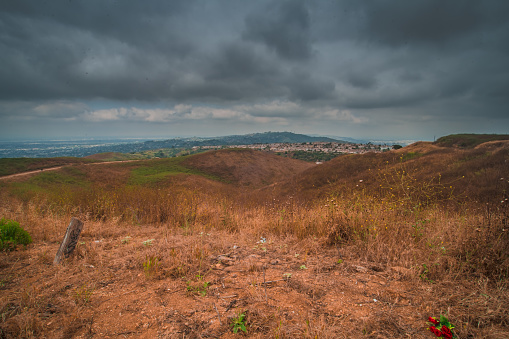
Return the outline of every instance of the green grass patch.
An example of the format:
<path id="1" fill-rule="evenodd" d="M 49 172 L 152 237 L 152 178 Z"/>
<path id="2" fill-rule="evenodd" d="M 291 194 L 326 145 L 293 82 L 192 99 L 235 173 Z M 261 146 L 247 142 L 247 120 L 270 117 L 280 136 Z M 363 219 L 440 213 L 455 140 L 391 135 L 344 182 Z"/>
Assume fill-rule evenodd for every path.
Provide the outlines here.
<path id="1" fill-rule="evenodd" d="M 131 176 L 128 182 L 129 185 L 151 185 L 162 181 L 168 178 L 168 177 L 180 174 L 199 175 L 217 181 L 223 181 L 218 177 L 202 172 L 198 170 L 185 167 L 182 163 L 187 157 L 187 156 L 163 159 L 155 159 L 148 162 L 143 162 L 143 164 L 131 170 Z"/>
<path id="2" fill-rule="evenodd" d="M 28 168 L 32 167 L 41 161 L 39 159 L 19 158 L 4 158 L 0 160 L 0 176 L 4 176 L 18 173 L 28 171 Z"/>
<path id="3" fill-rule="evenodd" d="M 60 172 L 53 171 L 49 172 L 43 172 L 38 175 L 31 178 L 27 181 L 28 184 L 40 187 L 48 187 L 58 185 L 82 186 L 86 186 L 85 178 L 82 172 L 77 169 L 73 169 L 69 168 L 64 171 Z"/>
<path id="4" fill-rule="evenodd" d="M 0 250 L 9 250 L 14 248 L 18 245 L 23 245 L 25 246 L 31 243 L 32 241 L 31 237 L 28 232 L 23 229 L 17 222 L 3 218 L 0 221 Z"/>
<path id="5" fill-rule="evenodd" d="M 413 159 L 421 157 L 424 154 L 417 152 L 407 152 L 409 153 L 402 154 L 400 158 L 402 162 L 404 162 Z"/>
<path id="6" fill-rule="evenodd" d="M 0 158 L 0 176 L 4 176 L 14 174 L 44 169 L 59 166 L 70 164 L 83 163 L 87 163 L 96 162 L 95 160 L 79 158 L 69 157 L 60 157 L 56 158 Z"/>
<path id="7" fill-rule="evenodd" d="M 61 192 L 72 190 L 79 188 L 85 188 L 90 186 L 90 182 L 87 182 L 85 174 L 80 169 L 70 167 L 57 171 L 42 172 L 39 174 L 34 176 L 23 182 L 14 182 L 7 185 L 10 195 L 18 198 L 22 201 L 27 202 L 33 199 L 36 195 L 40 194 L 49 193 L 57 195 Z"/>

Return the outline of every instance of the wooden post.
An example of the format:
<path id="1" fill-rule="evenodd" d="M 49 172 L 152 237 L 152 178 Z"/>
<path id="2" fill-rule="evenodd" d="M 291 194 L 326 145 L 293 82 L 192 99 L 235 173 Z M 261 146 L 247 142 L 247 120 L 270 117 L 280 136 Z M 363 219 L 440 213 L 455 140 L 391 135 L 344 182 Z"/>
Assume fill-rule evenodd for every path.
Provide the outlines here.
<path id="1" fill-rule="evenodd" d="M 75 248 L 80 234 L 83 227 L 83 222 L 73 217 L 66 231 L 64 238 L 56 255 L 53 264 L 57 264 L 61 262 L 62 256 L 68 257 L 72 252 Z"/>

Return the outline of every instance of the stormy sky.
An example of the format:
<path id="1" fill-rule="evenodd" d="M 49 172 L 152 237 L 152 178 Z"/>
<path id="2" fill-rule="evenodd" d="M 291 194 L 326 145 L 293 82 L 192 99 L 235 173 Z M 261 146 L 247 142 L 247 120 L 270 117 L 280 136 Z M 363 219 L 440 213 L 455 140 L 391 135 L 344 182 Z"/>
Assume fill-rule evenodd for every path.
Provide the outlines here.
<path id="1" fill-rule="evenodd" d="M 509 133 L 509 1 L 447 0 L 377 1 L 177 0 L 145 1 L 123 0 L 61 0 L 43 1 L 4 0 L 0 5 L 0 139 L 52 138 L 216 136 L 271 131 L 280 131 L 361 138 L 429 140 L 452 133 Z"/>

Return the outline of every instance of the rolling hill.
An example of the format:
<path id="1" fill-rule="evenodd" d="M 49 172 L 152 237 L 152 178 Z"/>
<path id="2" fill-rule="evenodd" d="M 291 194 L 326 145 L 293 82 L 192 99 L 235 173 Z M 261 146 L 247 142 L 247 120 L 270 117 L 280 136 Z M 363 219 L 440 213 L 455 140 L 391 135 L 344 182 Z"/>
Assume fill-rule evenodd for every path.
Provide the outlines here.
<path id="1" fill-rule="evenodd" d="M 293 176 L 298 173 L 306 169 L 316 166 L 312 163 L 281 157 L 270 153 L 246 149 L 230 149 L 203 153 L 191 156 L 182 162 L 184 166 L 193 168 L 213 175 L 221 178 L 226 181 L 244 186 L 260 187 L 265 185 L 269 185 Z"/>
<path id="2" fill-rule="evenodd" d="M 404 195 L 405 185 L 421 184 L 420 190 L 436 191 L 448 188 L 453 197 L 473 199 L 484 202 L 496 203 L 508 193 L 507 186 L 509 151 L 509 140 L 500 140 L 481 143 L 472 148 L 460 149 L 429 142 L 419 142 L 395 151 L 375 154 L 371 153 L 356 155 L 345 155 L 306 170 L 298 174 L 293 178 L 278 186 L 280 192 L 304 197 L 308 200 L 314 198 L 361 189 L 376 195 L 381 193 L 381 187 L 388 186 L 393 186 L 394 191 Z"/>
<path id="3" fill-rule="evenodd" d="M 468 148 L 472 148 L 483 143 L 491 141 L 502 140 L 509 140 L 509 135 L 493 134 L 454 134 L 439 138 L 433 143 L 439 146 L 449 147 Z"/>

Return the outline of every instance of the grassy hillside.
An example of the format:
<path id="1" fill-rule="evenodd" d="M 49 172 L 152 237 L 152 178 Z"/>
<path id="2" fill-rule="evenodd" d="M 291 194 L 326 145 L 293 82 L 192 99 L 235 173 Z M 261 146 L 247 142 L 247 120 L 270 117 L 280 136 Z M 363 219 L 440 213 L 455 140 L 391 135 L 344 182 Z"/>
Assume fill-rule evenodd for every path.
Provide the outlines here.
<path id="1" fill-rule="evenodd" d="M 81 164 L 94 162 L 94 159 L 88 159 L 69 157 L 62 157 L 58 158 L 0 158 L 0 176 L 4 176 L 13 174 L 18 173 L 39 170 L 59 166 L 73 164 Z"/>
<path id="2" fill-rule="evenodd" d="M 112 152 L 107 152 L 103 153 L 99 153 L 83 157 L 86 159 L 91 159 L 101 161 L 116 161 L 131 160 L 144 159 L 140 156 L 138 156 L 131 154 Z"/>
<path id="3" fill-rule="evenodd" d="M 451 135 L 445 136 L 436 140 L 435 144 L 439 146 L 449 147 L 472 148 L 485 142 L 500 140 L 509 140 L 509 135 L 505 134 L 455 134 Z"/>
<path id="4" fill-rule="evenodd" d="M 292 176 L 316 165 L 302 161 L 280 157 L 276 155 L 264 152 L 247 149 L 228 149 L 212 152 L 208 152 L 186 158 L 182 163 L 186 166 L 200 170 L 206 173 L 212 174 L 229 182 L 249 186 L 259 187 L 272 184 L 276 182 Z"/>
<path id="5" fill-rule="evenodd" d="M 361 189 L 367 194 L 385 195 L 388 187 L 392 194 L 399 194 L 403 197 L 420 196 L 419 200 L 428 200 L 430 193 L 435 198 L 453 197 L 460 200 L 496 203 L 506 193 L 507 163 L 509 152 L 509 141 L 486 143 L 472 149 L 459 150 L 447 147 L 440 147 L 431 143 L 420 142 L 392 152 L 342 156 L 303 172 L 289 182 L 279 186 L 283 190 L 301 196 L 319 197 L 337 193 L 343 193 Z"/>
<path id="6" fill-rule="evenodd" d="M 509 337 L 509 293 L 509 195 L 509 141 L 492 141 L 464 149 L 423 142 L 380 154 L 345 155 L 318 166 L 253 150 L 222 150 L 175 158 L 71 166 L 30 176 L 0 181 L 0 217 L 16 220 L 32 235 L 33 243 L 19 251 L 0 252 L 0 289 L 0 337 L 118 337 L 234 337 L 230 324 L 243 314 L 248 337 L 358 338 L 430 337 L 428 317 L 446 315 L 459 338 L 500 338 Z M 75 253 L 60 266 L 50 265 L 71 217 L 82 219 L 86 223 Z"/>
<path id="7" fill-rule="evenodd" d="M 129 153 L 122 153 L 112 152 L 100 153 L 88 156 L 84 158 L 105 161 L 114 161 L 137 160 L 150 159 L 175 157 L 194 154 L 199 153 L 204 151 L 200 149 L 182 148 L 164 148 L 160 149 L 155 149 Z"/>

